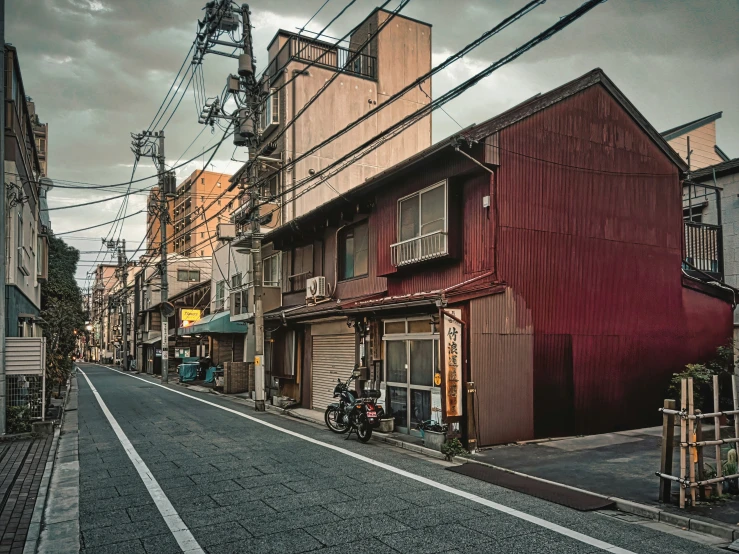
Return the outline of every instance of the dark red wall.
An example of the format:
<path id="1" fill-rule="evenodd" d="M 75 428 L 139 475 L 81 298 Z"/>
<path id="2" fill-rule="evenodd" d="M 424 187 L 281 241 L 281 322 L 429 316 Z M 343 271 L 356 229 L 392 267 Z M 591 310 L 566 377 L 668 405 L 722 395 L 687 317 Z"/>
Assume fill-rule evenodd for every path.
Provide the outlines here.
<path id="1" fill-rule="evenodd" d="M 534 362 L 535 423 L 537 435 L 602 431 L 658 422 L 658 410 L 671 374 L 688 363 L 706 359 L 732 335 L 732 315 L 730 305 L 682 286 L 681 266 L 682 224 L 681 189 L 676 167 L 601 86 L 595 86 L 501 131 L 498 182 L 499 237 L 498 276 L 520 294 L 531 313 L 535 333 Z"/>

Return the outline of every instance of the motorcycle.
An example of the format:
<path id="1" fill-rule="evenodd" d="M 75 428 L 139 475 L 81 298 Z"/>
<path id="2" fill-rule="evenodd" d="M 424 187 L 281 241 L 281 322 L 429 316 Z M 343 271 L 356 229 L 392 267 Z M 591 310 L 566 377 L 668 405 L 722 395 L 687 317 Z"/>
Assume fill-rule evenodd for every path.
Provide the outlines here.
<path id="1" fill-rule="evenodd" d="M 352 432 L 356 432 L 358 439 L 365 444 L 370 440 L 373 429 L 377 428 L 384 413 L 383 408 L 377 404 L 376 400 L 380 397 L 380 391 L 373 389 L 367 389 L 362 391 L 361 397 L 357 397 L 356 391 L 350 390 L 349 385 L 361 375 L 356 368 L 345 383 L 338 379 L 333 392 L 333 398 L 339 398 L 338 402 L 330 404 L 326 409 L 324 416 L 325 423 L 331 431 L 339 434 L 348 433 L 347 440 Z"/>

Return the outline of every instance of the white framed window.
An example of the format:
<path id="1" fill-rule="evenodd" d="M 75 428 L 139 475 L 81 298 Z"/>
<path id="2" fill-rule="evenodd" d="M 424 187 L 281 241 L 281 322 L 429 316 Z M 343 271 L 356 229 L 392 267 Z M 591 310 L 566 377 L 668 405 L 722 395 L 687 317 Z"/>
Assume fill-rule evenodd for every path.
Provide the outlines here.
<path id="1" fill-rule="evenodd" d="M 215 303 L 215 310 L 223 310 L 225 301 L 225 284 L 226 286 L 225 279 L 221 281 L 217 282 L 216 286 Z"/>
<path id="2" fill-rule="evenodd" d="M 449 224 L 448 193 L 448 182 L 445 180 L 398 200 L 397 223 L 398 242 L 391 246 L 391 262 L 395 267 L 448 255 L 448 243 L 447 236 Z"/>
<path id="3" fill-rule="evenodd" d="M 274 286 L 276 287 L 281 285 L 281 259 L 280 252 L 271 256 L 267 257 L 263 260 L 263 286 Z"/>
<path id="4" fill-rule="evenodd" d="M 177 281 L 194 282 L 200 282 L 200 271 L 179 269 L 177 273 Z"/>
<path id="5" fill-rule="evenodd" d="M 424 236 L 434 233 L 447 231 L 448 225 L 447 194 L 447 181 L 439 183 L 398 200 L 398 237 L 401 242 L 407 240 Z"/>
<path id="6" fill-rule="evenodd" d="M 263 133 L 269 131 L 275 126 L 279 125 L 279 102 L 280 92 L 275 89 L 270 89 L 270 92 L 265 101 L 262 112 L 260 115 L 260 126 Z"/>

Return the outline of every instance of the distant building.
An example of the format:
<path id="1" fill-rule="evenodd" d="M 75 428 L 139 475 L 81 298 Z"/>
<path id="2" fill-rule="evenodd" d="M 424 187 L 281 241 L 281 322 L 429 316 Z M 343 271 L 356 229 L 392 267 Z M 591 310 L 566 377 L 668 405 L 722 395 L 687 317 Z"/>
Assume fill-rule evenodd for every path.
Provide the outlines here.
<path id="1" fill-rule="evenodd" d="M 695 170 L 727 161 L 730 159 L 716 143 L 716 121 L 722 117 L 722 111 L 691 121 L 665 131 L 660 134 L 668 143 L 684 160 L 688 161 L 688 141 L 692 152 L 690 158 L 690 169 Z"/>
<path id="2" fill-rule="evenodd" d="M 48 129 L 48 123 L 41 123 L 38 115 L 36 112 L 35 103 L 28 97 L 28 105 L 34 137 L 38 154 L 41 173 L 41 177 L 47 177 L 48 145 L 49 134 Z"/>
<path id="3" fill-rule="evenodd" d="M 219 197 L 230 184 L 229 180 L 231 176 L 223 173 L 196 170 L 177 187 L 173 205 L 174 238 L 172 251 L 187 257 L 211 256 L 216 244 L 216 227 L 219 220 L 227 221 L 235 206 L 238 189 Z M 203 222 L 214 217 L 214 219 L 205 224 Z M 215 218 L 220 211 L 222 218 Z"/>
<path id="4" fill-rule="evenodd" d="M 223 221 L 227 221 L 231 213 L 236 206 L 238 191 L 230 192 L 218 198 L 229 185 L 231 175 L 217 172 L 196 170 L 178 185 L 175 196 L 167 200 L 171 222 L 167 227 L 167 253 L 177 253 L 187 257 L 211 256 L 215 245 L 216 227 L 219 220 L 215 219 L 203 225 L 203 212 L 206 219 L 214 218 L 221 211 Z M 147 217 L 146 256 L 159 256 L 161 240 L 159 217 L 151 209 Z M 159 204 L 159 188 L 154 186 L 149 195 L 149 204 Z"/>

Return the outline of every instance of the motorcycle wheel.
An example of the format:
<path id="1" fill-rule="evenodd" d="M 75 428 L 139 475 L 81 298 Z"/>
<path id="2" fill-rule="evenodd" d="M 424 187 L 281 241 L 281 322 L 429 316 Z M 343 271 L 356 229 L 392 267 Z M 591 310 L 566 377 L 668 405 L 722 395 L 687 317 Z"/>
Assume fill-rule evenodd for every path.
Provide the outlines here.
<path id="1" fill-rule="evenodd" d="M 372 433 L 372 429 L 368 422 L 364 421 L 357 426 L 357 434 L 358 438 L 362 443 L 366 443 L 370 440 Z"/>
<path id="2" fill-rule="evenodd" d="M 339 410 L 335 407 L 330 406 L 326 410 L 324 415 L 324 419 L 327 426 L 332 432 L 339 434 L 343 434 L 349 430 L 349 426 L 339 421 L 339 419 L 341 416 Z"/>

